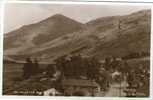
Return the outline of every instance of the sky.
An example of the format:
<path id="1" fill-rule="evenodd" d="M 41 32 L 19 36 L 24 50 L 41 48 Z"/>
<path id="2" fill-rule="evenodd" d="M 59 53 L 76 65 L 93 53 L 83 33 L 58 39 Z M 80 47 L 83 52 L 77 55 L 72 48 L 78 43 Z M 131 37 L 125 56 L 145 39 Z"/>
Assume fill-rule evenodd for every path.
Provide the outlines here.
<path id="1" fill-rule="evenodd" d="M 30 4 L 12 3 L 8 3 L 5 5 L 4 16 L 4 32 L 7 33 L 14 30 L 19 28 L 23 26 L 24 25 L 26 25 L 38 22 L 47 18 L 55 14 L 62 14 L 73 19 L 82 23 L 85 23 L 91 20 L 101 17 L 109 16 L 122 15 L 130 14 L 130 13 L 145 9 L 150 9 L 151 7 L 152 6 L 144 5 L 128 5 L 124 4 L 120 5 L 113 4 L 109 5 L 107 4 L 95 5 L 71 4 L 72 5 L 64 4 Z"/>

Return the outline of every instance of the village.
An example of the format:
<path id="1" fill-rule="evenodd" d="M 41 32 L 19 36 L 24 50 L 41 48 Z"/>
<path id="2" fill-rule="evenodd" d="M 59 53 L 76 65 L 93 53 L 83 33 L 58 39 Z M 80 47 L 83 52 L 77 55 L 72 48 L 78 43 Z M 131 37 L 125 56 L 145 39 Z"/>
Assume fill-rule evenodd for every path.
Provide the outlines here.
<path id="1" fill-rule="evenodd" d="M 141 64 L 132 64 L 132 66 L 131 66 L 126 57 L 126 60 L 122 58 L 109 57 L 102 61 L 100 61 L 97 59 L 93 57 L 85 57 L 79 54 L 74 54 L 76 55 L 63 56 L 55 60 L 55 63 L 49 64 L 45 68 L 41 69 L 41 65 L 39 62 L 35 57 L 35 59 L 27 58 L 25 63 L 23 65 L 23 71 L 22 78 L 23 80 L 17 83 L 12 90 L 9 90 L 10 94 L 19 95 L 33 95 L 56 96 L 107 96 L 112 97 L 110 96 L 123 97 L 135 97 L 140 96 L 144 97 L 149 95 L 149 73 L 148 66 L 145 65 L 142 61 L 146 61 L 146 59 L 140 59 Z M 136 56 L 132 56 L 130 57 L 135 57 L 138 62 L 138 57 Z M 131 61 L 134 62 L 136 61 Z"/>

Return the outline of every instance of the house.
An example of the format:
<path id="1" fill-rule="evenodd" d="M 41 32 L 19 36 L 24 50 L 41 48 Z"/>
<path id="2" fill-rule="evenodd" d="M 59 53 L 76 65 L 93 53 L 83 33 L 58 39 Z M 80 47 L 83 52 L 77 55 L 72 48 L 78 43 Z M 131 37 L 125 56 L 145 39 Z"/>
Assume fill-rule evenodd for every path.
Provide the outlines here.
<path id="1" fill-rule="evenodd" d="M 44 96 L 54 96 L 61 95 L 61 93 L 56 90 L 57 89 L 52 88 L 50 89 L 49 89 L 43 92 Z"/>
<path id="2" fill-rule="evenodd" d="M 80 91 L 80 92 L 85 93 L 82 95 L 87 96 L 93 96 L 98 92 L 100 91 L 100 87 L 99 84 L 98 84 L 94 81 L 90 80 L 78 79 L 63 79 L 62 82 L 62 86 L 64 93 L 65 96 L 75 96 L 77 95 L 73 95 L 76 93 Z"/>

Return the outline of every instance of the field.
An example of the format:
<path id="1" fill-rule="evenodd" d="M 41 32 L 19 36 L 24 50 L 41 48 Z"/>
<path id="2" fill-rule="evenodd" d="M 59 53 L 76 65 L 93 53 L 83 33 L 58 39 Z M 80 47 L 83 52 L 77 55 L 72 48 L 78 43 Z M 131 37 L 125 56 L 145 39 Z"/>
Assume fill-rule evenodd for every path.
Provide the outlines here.
<path id="1" fill-rule="evenodd" d="M 23 72 L 22 67 L 23 69 L 23 64 L 19 63 L 4 63 L 3 66 L 3 93 L 4 95 L 7 94 L 11 93 L 11 91 L 16 91 L 14 89 L 16 86 L 17 85 L 21 82 L 23 81 L 22 76 Z M 47 65 L 40 65 L 40 68 L 44 69 L 46 66 Z"/>

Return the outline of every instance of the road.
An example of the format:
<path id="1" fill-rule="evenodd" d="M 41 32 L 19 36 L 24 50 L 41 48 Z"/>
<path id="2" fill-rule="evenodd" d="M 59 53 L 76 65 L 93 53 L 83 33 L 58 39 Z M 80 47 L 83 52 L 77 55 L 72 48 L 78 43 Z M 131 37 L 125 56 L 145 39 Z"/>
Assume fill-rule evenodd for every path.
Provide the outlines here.
<path id="1" fill-rule="evenodd" d="M 108 90 L 105 94 L 105 97 L 123 97 L 127 95 L 123 92 L 123 91 L 126 86 L 126 82 L 121 82 L 121 84 L 117 83 L 115 83 L 111 84 L 109 89 Z"/>
<path id="2" fill-rule="evenodd" d="M 110 85 L 110 87 L 106 92 L 102 91 L 101 91 L 94 96 L 105 97 L 122 97 L 120 96 L 125 97 L 126 95 L 123 91 L 126 86 L 126 82 L 121 82 L 121 85 L 118 83 L 114 83 Z M 121 86 L 121 90 L 120 91 L 120 86 Z"/>

